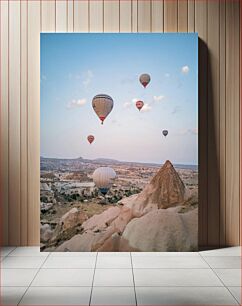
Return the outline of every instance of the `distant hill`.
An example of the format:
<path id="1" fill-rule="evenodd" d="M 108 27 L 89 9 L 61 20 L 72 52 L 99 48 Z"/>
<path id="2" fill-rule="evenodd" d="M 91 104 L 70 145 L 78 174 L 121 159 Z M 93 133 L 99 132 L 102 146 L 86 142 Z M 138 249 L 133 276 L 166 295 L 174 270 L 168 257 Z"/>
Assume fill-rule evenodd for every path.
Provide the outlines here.
<path id="1" fill-rule="evenodd" d="M 40 156 L 40 161 L 45 161 L 43 160 L 50 161 L 75 161 L 73 160 L 79 161 L 84 159 L 82 157 L 74 158 L 62 158 L 46 157 Z"/>
<path id="2" fill-rule="evenodd" d="M 102 158 L 99 158 L 92 160 L 96 162 L 107 163 L 120 163 L 120 161 L 114 159 Z"/>
<path id="3" fill-rule="evenodd" d="M 174 164 L 174 167 L 178 169 L 188 169 L 196 171 L 198 171 L 198 165 L 193 165 L 179 164 Z"/>
<path id="4" fill-rule="evenodd" d="M 71 165 L 71 166 L 77 170 L 80 170 L 83 166 L 85 164 L 90 164 L 109 165 L 113 164 L 120 165 L 124 164 L 130 166 L 130 167 L 134 166 L 139 167 L 159 167 L 163 164 L 150 163 L 134 162 L 121 161 L 113 159 L 105 158 L 90 159 L 86 159 L 81 157 L 70 159 L 72 158 L 53 158 L 45 157 L 41 156 L 40 159 L 41 170 L 56 170 L 62 168 L 66 168 Z M 197 165 L 175 164 L 174 163 L 174 167 L 178 169 L 188 169 L 196 171 L 198 170 L 198 166 Z"/>

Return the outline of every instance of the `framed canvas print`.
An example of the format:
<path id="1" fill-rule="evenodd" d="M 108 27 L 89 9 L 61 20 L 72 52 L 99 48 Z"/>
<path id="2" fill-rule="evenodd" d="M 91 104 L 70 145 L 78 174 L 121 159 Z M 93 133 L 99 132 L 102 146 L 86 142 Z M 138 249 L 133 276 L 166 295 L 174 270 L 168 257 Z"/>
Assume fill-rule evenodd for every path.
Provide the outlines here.
<path id="1" fill-rule="evenodd" d="M 41 170 L 40 183 L 40 242 L 42 251 L 71 252 L 89 252 L 93 251 L 116 252 L 130 251 L 139 252 L 147 252 L 196 251 L 198 246 L 198 56 L 198 37 L 196 33 L 183 34 L 179 33 L 161 34 L 87 34 L 81 33 L 63 34 L 41 33 L 41 149 L 40 166 Z"/>

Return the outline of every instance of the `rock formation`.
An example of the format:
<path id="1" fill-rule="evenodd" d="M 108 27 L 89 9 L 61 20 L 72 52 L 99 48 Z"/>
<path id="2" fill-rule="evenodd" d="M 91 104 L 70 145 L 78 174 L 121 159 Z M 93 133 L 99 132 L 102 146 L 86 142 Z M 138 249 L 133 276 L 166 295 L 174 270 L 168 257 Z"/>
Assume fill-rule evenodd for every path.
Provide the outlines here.
<path id="1" fill-rule="evenodd" d="M 64 231 L 68 229 L 72 228 L 83 223 L 87 218 L 87 217 L 84 213 L 80 211 L 77 208 L 73 208 L 64 215 L 62 217 L 60 220 L 60 225 L 62 230 Z"/>
<path id="2" fill-rule="evenodd" d="M 53 230 L 52 232 L 51 228 L 49 224 L 43 224 L 45 225 L 40 225 L 40 238 L 41 242 L 44 242 L 49 241 L 53 234 Z"/>
<path id="3" fill-rule="evenodd" d="M 41 202 L 40 205 L 41 212 L 44 213 L 48 211 L 53 208 L 53 203 L 47 203 Z"/>
<path id="4" fill-rule="evenodd" d="M 112 207 L 100 214 L 94 216 L 82 223 L 82 233 L 76 235 L 58 247 L 55 251 L 188 251 L 195 250 L 197 245 L 197 210 L 190 206 L 188 211 L 181 213 L 188 198 L 188 193 L 184 184 L 169 160 L 162 167 L 140 194 L 123 199 L 119 202 L 122 206 Z M 63 218 L 66 220 L 66 214 Z M 78 213 L 73 211 L 72 213 Z"/>
<path id="5" fill-rule="evenodd" d="M 184 202 L 188 195 L 188 193 L 183 182 L 174 168 L 170 161 L 166 161 L 166 162 L 157 173 L 150 182 L 137 197 L 134 203 L 134 215 L 138 217 L 143 215 L 154 209 L 166 208 L 178 205 Z"/>
<path id="6" fill-rule="evenodd" d="M 86 231 L 88 230 L 99 231 L 106 228 L 111 224 L 113 220 L 117 218 L 120 212 L 120 208 L 118 207 L 111 207 L 102 213 L 98 215 L 95 215 L 86 221 L 82 224 L 82 228 Z"/>
<path id="7" fill-rule="evenodd" d="M 124 231 L 121 238 L 119 250 L 122 251 L 128 251 L 132 250 L 137 251 L 194 251 L 197 247 L 197 233 L 198 208 L 183 214 L 173 211 L 169 211 L 169 209 L 158 209 L 160 210 L 155 210 L 139 218 L 134 219 L 129 222 Z"/>

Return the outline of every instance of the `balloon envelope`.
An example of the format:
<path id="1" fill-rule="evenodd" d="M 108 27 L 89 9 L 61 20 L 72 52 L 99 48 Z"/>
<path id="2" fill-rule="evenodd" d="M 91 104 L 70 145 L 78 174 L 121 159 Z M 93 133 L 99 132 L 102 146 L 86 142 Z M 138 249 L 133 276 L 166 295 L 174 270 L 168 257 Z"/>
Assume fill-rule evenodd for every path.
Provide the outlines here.
<path id="1" fill-rule="evenodd" d="M 168 135 L 168 130 L 163 130 L 162 132 L 165 137 Z"/>
<path id="2" fill-rule="evenodd" d="M 114 178 L 115 180 L 116 174 L 116 173 L 112 168 L 108 167 L 100 167 L 95 170 L 92 176 L 94 182 L 101 192 L 106 190 L 105 194 L 112 185 Z"/>
<path id="3" fill-rule="evenodd" d="M 102 125 L 103 123 L 103 122 L 109 114 L 111 111 L 113 107 L 113 100 L 110 96 L 103 94 L 99 94 L 94 97 L 92 101 L 92 106 L 95 112 L 101 121 Z"/>
<path id="4" fill-rule="evenodd" d="M 89 135 L 87 138 L 87 139 L 90 144 L 94 141 L 95 137 L 93 135 Z"/>
<path id="5" fill-rule="evenodd" d="M 149 74 L 142 74 L 139 79 L 140 83 L 145 87 L 148 85 L 151 79 Z"/>
<path id="6" fill-rule="evenodd" d="M 144 105 L 144 102 L 142 101 L 137 101 L 136 104 L 136 106 L 138 109 L 140 111 Z"/>

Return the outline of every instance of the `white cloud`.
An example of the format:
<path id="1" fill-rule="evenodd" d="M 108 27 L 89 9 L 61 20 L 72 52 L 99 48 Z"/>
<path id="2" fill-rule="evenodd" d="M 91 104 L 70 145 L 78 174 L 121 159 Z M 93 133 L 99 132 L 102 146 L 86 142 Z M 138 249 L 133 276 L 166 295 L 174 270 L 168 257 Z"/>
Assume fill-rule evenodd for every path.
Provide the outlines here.
<path id="1" fill-rule="evenodd" d="M 131 102 L 126 102 L 123 104 L 124 108 L 130 108 L 132 104 Z"/>
<path id="2" fill-rule="evenodd" d="M 147 103 L 145 103 L 141 110 L 141 112 L 148 112 L 153 108 Z"/>
<path id="3" fill-rule="evenodd" d="M 165 96 L 163 95 L 159 95 L 161 96 L 153 96 L 154 101 L 156 102 L 160 102 L 160 101 L 164 100 Z"/>
<path id="4" fill-rule="evenodd" d="M 183 66 L 181 70 L 182 73 L 184 74 L 188 74 L 190 69 L 189 66 L 185 65 L 187 66 Z"/>
<path id="5" fill-rule="evenodd" d="M 82 99 L 77 99 L 79 100 L 74 99 L 69 102 L 68 101 L 67 108 L 70 109 L 81 107 L 86 104 L 87 100 L 84 98 Z"/>
<path id="6" fill-rule="evenodd" d="M 124 108 L 129 108 L 133 105 L 135 105 L 138 100 L 139 102 L 139 99 L 138 98 L 134 98 L 129 102 L 125 102 L 123 105 Z M 146 106 L 144 105 L 142 109 Z"/>
<path id="7" fill-rule="evenodd" d="M 165 73 L 165 77 L 168 78 L 170 77 L 170 74 L 169 73 Z"/>
<path id="8" fill-rule="evenodd" d="M 93 72 L 90 70 L 89 69 L 85 75 L 83 82 L 82 81 L 83 86 L 87 88 L 90 84 L 93 77 Z"/>

